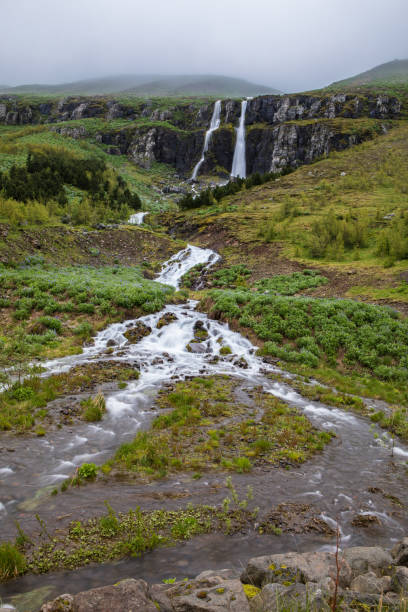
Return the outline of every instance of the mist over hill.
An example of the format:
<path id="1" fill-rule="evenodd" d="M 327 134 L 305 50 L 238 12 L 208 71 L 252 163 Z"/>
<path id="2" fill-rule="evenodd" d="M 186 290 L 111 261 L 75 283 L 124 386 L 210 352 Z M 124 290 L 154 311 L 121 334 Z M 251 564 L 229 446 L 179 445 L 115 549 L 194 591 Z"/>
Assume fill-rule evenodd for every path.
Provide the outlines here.
<path id="1" fill-rule="evenodd" d="M 167 76 L 155 74 L 126 74 L 128 75 L 109 76 L 101 78 L 90 79 L 54 85 L 44 84 L 26 84 L 13 87 L 0 86 L 0 93 L 21 94 L 54 95 L 62 94 L 75 95 L 91 95 L 123 93 L 127 95 L 144 96 L 212 96 L 229 97 L 252 96 L 269 93 L 281 93 L 276 89 L 268 86 L 256 84 L 242 79 L 216 75 L 173 75 Z"/>

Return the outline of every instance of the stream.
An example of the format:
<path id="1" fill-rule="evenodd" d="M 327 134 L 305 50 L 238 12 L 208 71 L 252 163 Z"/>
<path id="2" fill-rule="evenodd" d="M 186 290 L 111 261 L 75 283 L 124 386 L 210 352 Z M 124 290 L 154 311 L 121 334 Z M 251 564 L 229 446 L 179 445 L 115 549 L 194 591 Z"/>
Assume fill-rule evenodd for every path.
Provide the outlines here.
<path id="1" fill-rule="evenodd" d="M 119 510 L 141 505 L 143 509 L 180 507 L 181 502 L 167 492 L 189 492 L 185 502 L 218 504 L 226 495 L 225 474 L 207 474 L 199 481 L 192 480 L 191 474 L 148 484 L 113 483 L 109 490 L 93 485 L 73 490 L 69 497 L 60 495 L 50 498 L 49 492 L 84 462 L 104 463 L 121 443 L 131 440 L 140 428 L 147 427 L 155 414 L 154 399 L 161 386 L 189 376 L 223 374 L 239 378 L 243 394 L 257 386 L 303 411 L 315 426 L 336 432 L 336 436 L 323 452 L 304 464 L 289 471 L 279 468 L 253 470 L 252 474 L 232 475 L 238 492 L 243 494 L 248 483 L 254 488 L 254 503 L 263 512 L 280 503 L 293 502 L 316 506 L 321 518 L 332 527 L 339 523 L 343 545 L 391 545 L 408 533 L 406 470 L 408 448 L 397 440 L 391 457 L 390 442 L 385 433 L 363 417 L 304 398 L 291 388 L 289 374 L 286 382 L 274 380 L 273 375 L 281 372 L 256 356 L 256 349 L 249 340 L 196 310 L 197 303 L 191 300 L 184 304 L 168 306 L 160 312 L 139 318 L 153 331 L 136 344 L 129 344 L 124 335 L 138 320 L 130 320 L 114 324 L 97 334 L 92 345 L 84 347 L 82 354 L 49 361 L 43 364 L 47 374 L 67 371 L 75 365 L 100 360 L 131 361 L 140 371 L 140 379 L 128 383 L 126 389 L 111 392 L 106 398 L 107 413 L 100 423 L 69 426 L 50 433 L 43 437 L 14 436 L 5 432 L 0 435 L 0 539 L 7 539 L 15 530 L 14 519 L 34 523 L 34 510 L 46 519 L 56 513 L 73 512 L 73 518 L 82 519 L 103 511 L 103 500 L 107 499 Z M 0 586 L 0 595 L 7 603 L 13 595 L 47 587 L 43 600 L 63 592 L 74 592 L 114 582 L 125 577 L 142 577 L 152 582 L 171 576 L 192 576 L 205 569 L 227 567 L 242 567 L 251 556 L 293 550 L 332 550 L 333 539 L 321 534 L 262 536 L 251 533 L 232 536 L 213 534 L 198 537 L 169 549 L 159 549 L 138 558 L 41 576 L 28 575 Z M 183 275 L 198 263 L 212 265 L 219 257 L 213 251 L 189 245 L 164 264 L 157 281 L 178 288 Z M 186 348 L 192 339 L 196 322 L 201 321 L 209 336 L 193 353 Z M 380 524 L 364 528 L 353 526 L 352 521 L 356 514 L 376 515 Z M 167 313 L 174 315 L 175 321 L 158 329 L 157 323 Z M 231 348 L 231 355 L 219 355 L 223 344 Z M 106 355 L 105 351 L 114 341 L 113 353 Z M 249 367 L 242 368 L 242 357 Z"/>

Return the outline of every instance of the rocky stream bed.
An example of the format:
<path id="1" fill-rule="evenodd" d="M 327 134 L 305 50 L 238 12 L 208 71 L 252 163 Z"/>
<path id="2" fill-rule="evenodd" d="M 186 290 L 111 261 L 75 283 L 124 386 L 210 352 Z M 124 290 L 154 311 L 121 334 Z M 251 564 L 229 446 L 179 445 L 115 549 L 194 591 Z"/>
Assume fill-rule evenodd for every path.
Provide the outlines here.
<path id="1" fill-rule="evenodd" d="M 232 535 L 209 533 L 170 547 L 109 563 L 43 575 L 26 575 L 0 586 L 2 600 L 20 610 L 39 610 L 43 602 L 63 592 L 73 593 L 64 604 L 49 605 L 42 610 L 157 610 L 153 601 L 158 601 L 161 610 L 257 610 L 275 610 L 276 593 L 303 601 L 309 591 L 316 597 L 331 594 L 336 530 L 338 524 L 341 550 L 351 546 L 381 546 L 390 550 L 408 533 L 406 470 L 408 448 L 398 441 L 393 441 L 366 418 L 304 398 L 291 387 L 291 376 L 258 358 L 250 341 L 196 310 L 197 304 L 193 301 L 166 307 L 163 311 L 132 321 L 114 324 L 98 334 L 82 354 L 45 362 L 46 374 L 68 371 L 78 365 L 110 360 L 131 364 L 141 372 L 138 380 L 130 381 L 125 389 L 109 392 L 106 398 L 106 415 L 99 424 L 78 424 L 54 430 L 42 438 L 2 434 L 0 441 L 1 539 L 9 539 L 16 519 L 27 532 L 35 528 L 37 513 L 51 530 L 103 512 L 106 498 L 118 513 L 140 505 L 144 509 L 179 508 L 198 503 L 220 504 L 225 497 L 225 473 L 207 473 L 198 481 L 186 473 L 146 483 L 109 480 L 108 486 L 103 480 L 50 497 L 50 492 L 84 462 L 104 463 L 122 442 L 132 440 L 137 431 L 148 426 L 157 411 L 152 409 L 159 388 L 190 376 L 210 376 L 224 374 L 238 380 L 244 394 L 258 387 L 303 412 L 315 427 L 336 433 L 336 437 L 314 458 L 293 469 L 258 467 L 248 474 L 234 474 L 232 483 L 242 498 L 248 484 L 252 485 L 254 506 L 259 506 L 260 518 L 274 512 L 276 525 L 282 517 L 281 535 L 263 534 L 247 527 Z M 375 583 L 367 593 L 378 603 L 381 591 L 396 606 L 399 591 L 407 582 L 406 560 L 397 552 L 360 552 L 365 560 L 353 567 L 355 553 L 344 552 L 347 575 L 340 588 L 366 593 L 361 584 Z M 166 263 L 156 281 L 178 287 L 181 277 L 197 263 L 212 264 L 218 256 L 212 251 L 189 246 Z M 247 566 L 244 582 L 263 589 L 248 601 L 238 577 Z M 272 565 L 291 568 L 287 583 L 269 571 Z M 126 579 L 120 585 L 77 596 L 78 592 Z M 150 331 L 131 343 L 128 332 L 141 326 Z M 201 342 L 192 343 L 197 325 L 207 333 Z M 142 580 L 152 583 L 175 578 L 176 583 L 149 587 Z M 248 561 L 258 555 L 268 555 L 266 562 Z M 357 577 L 370 571 L 376 575 L 363 577 L 356 588 Z M 184 582 L 208 568 L 211 572 Z M 345 605 L 351 604 L 350 596 L 343 593 Z M 231 351 L 223 355 L 221 347 L 228 346 Z M 408 548 L 405 540 L 401 550 Z M 294 556 L 285 554 L 292 549 Z"/>

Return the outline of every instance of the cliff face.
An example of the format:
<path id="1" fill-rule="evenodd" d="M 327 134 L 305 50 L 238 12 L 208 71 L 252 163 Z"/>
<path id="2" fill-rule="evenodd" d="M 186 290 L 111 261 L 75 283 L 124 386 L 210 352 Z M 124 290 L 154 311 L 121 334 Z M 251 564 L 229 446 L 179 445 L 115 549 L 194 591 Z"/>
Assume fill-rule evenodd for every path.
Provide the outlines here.
<path id="1" fill-rule="evenodd" d="M 331 150 L 339 151 L 359 143 L 372 136 L 365 130 L 351 134 L 335 130 L 330 124 L 322 121 L 305 125 L 292 123 L 285 123 L 269 129 L 251 129 L 247 136 L 247 173 L 277 171 L 288 165 L 293 166 L 310 163 L 316 159 L 328 155 Z"/>
<path id="2" fill-rule="evenodd" d="M 326 155 L 332 150 L 341 150 L 371 137 L 376 132 L 387 129 L 383 121 L 398 118 L 402 110 L 400 101 L 396 98 L 383 95 L 363 96 L 336 94 L 328 96 L 294 95 L 283 96 L 267 95 L 249 99 L 245 119 L 247 173 L 275 171 L 287 165 L 296 166 Z M 96 140 L 108 146 L 107 153 L 126 155 L 135 163 L 147 168 L 155 161 L 171 165 L 179 172 L 188 177 L 200 157 L 204 141 L 205 131 L 209 127 L 214 103 L 179 103 L 163 108 L 158 101 L 135 101 L 132 105 L 105 98 L 71 98 L 29 105 L 16 98 L 4 97 L 0 99 L 0 122 L 12 125 L 65 122 L 77 119 L 100 118 L 107 122 L 96 136 Z M 223 100 L 221 108 L 221 127 L 213 134 L 205 161 L 201 168 L 202 173 L 219 172 L 230 173 L 236 136 L 234 127 L 238 124 L 242 104 L 236 100 Z M 65 136 L 80 138 L 88 137 L 86 125 L 68 125 L 51 127 Z M 119 129 L 109 129 L 109 120 L 126 119 L 126 125 Z M 351 130 L 350 121 L 367 118 L 363 124 L 356 121 Z"/>

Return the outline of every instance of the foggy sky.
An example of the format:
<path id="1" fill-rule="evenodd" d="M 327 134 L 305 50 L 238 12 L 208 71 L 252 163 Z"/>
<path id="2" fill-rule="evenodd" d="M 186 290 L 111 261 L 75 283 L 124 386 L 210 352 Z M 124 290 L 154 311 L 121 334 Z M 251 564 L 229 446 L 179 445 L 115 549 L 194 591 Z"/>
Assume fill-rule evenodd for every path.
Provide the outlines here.
<path id="1" fill-rule="evenodd" d="M 113 74 L 133 73 L 188 74 L 220 74 L 239 77 L 287 91 L 298 91 L 320 87 L 396 58 L 408 58 L 408 0 L 65 0 L 0 0 L 0 83 L 11 85 L 26 83 L 59 83 Z"/>

